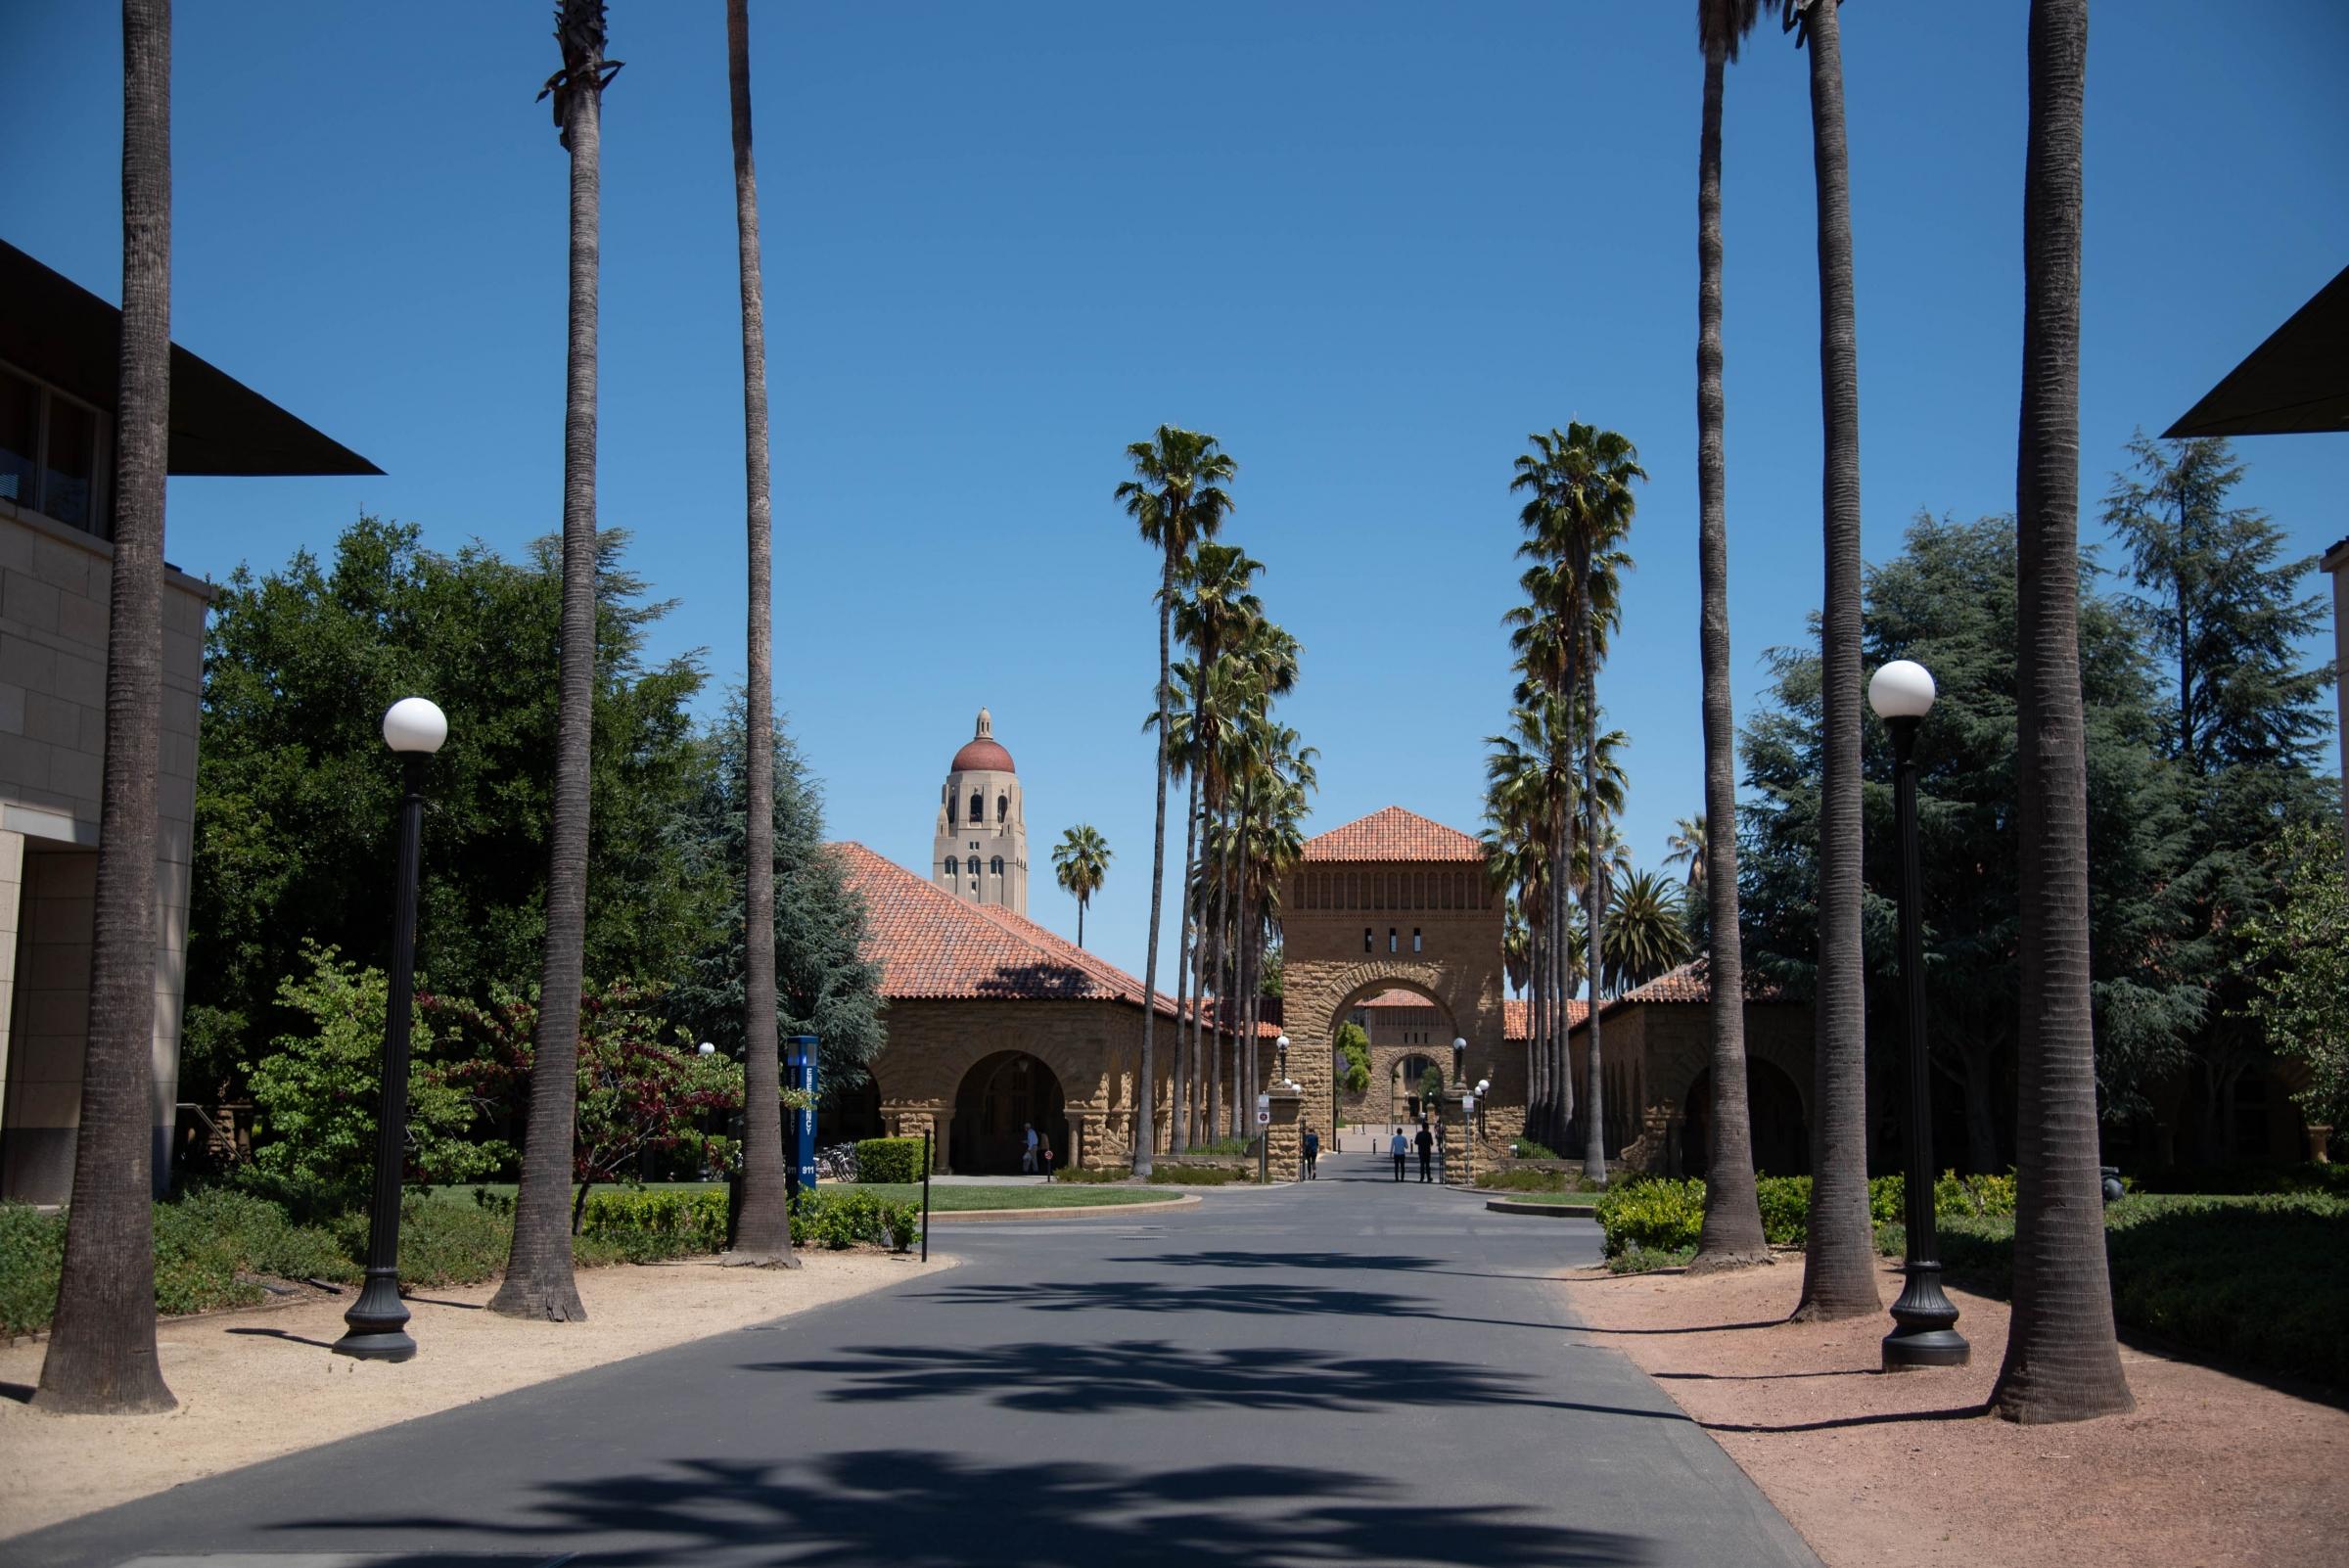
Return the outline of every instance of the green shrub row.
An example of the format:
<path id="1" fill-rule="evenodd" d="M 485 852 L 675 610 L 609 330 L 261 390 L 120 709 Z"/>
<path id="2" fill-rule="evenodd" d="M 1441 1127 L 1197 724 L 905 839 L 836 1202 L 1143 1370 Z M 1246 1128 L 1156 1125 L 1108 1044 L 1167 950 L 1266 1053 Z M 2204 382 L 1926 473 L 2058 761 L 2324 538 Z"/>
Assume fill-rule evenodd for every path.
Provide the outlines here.
<path id="1" fill-rule="evenodd" d="M 1522 1136 L 1512 1141 L 1513 1156 L 1520 1159 L 1556 1161 L 1564 1158 L 1537 1140 Z"/>
<path id="2" fill-rule="evenodd" d="M 1131 1170 L 1126 1167 L 1065 1167 L 1054 1172 L 1055 1181 L 1085 1183 L 1104 1183 L 1125 1181 L 1131 1178 Z"/>
<path id="3" fill-rule="evenodd" d="M 921 1181 L 924 1140 L 918 1137 L 880 1137 L 855 1142 L 856 1179 L 863 1183 L 908 1183 Z"/>
<path id="4" fill-rule="evenodd" d="M 1478 1174 L 1477 1184 L 1480 1188 L 1504 1191 L 1589 1192 L 1599 1190 L 1588 1177 L 1569 1172 L 1519 1168 Z"/>
<path id="5" fill-rule="evenodd" d="M 2349 1342 L 2340 1331 L 2349 1318 L 2349 1197 L 2306 1191 L 2261 1195 L 2136 1194 L 2105 1206 L 2107 1254 L 2116 1321 L 2194 1350 L 2272 1371 L 2349 1387 Z M 2011 1293 L 2014 1221 L 2011 1215 L 1949 1216 L 1945 1210 L 1937 1227 L 1945 1271 L 1969 1287 L 2001 1297 Z M 1878 1226 L 1877 1247 L 1888 1256 L 1901 1256 L 1906 1237 L 1898 1222 Z"/>
<path id="6" fill-rule="evenodd" d="M 1257 1174 L 1251 1169 L 1212 1166 L 1155 1165 L 1149 1180 L 1154 1184 L 1212 1186 L 1238 1183 L 1255 1183 Z"/>
<path id="7" fill-rule="evenodd" d="M 1605 1236 L 1605 1254 L 1612 1259 L 1635 1247 L 1651 1252 L 1669 1253 L 1696 1247 L 1702 1228 L 1706 1187 L 1702 1179 L 1634 1176 L 1613 1185 L 1599 1200 L 1594 1211 Z M 1965 1176 L 1946 1172 L 1935 1187 L 1936 1215 L 1941 1220 L 2013 1214 L 2015 1199 L 2013 1175 Z M 1761 1177 L 1756 1182 L 1766 1239 L 1773 1246 L 1798 1246 L 1805 1243 L 1812 1183 L 1809 1176 Z M 1902 1220 L 1906 1186 L 1901 1175 L 1874 1177 L 1868 1184 L 1870 1218 L 1877 1224 Z"/>

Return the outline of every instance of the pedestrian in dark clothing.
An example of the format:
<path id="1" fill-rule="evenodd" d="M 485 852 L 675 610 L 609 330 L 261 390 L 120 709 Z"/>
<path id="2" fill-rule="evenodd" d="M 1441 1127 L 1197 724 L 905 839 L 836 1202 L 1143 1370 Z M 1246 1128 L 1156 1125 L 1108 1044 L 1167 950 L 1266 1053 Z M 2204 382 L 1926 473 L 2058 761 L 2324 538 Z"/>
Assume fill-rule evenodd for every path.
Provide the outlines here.
<path id="1" fill-rule="evenodd" d="M 1302 1141 L 1304 1174 L 1306 1179 L 1317 1179 L 1316 1163 L 1319 1144 L 1318 1133 L 1310 1129 L 1305 1131 Z"/>
<path id="2" fill-rule="evenodd" d="M 1409 1149 L 1409 1143 L 1399 1125 L 1395 1130 L 1390 1145 L 1394 1174 L 1393 1179 L 1398 1182 L 1405 1180 L 1405 1167 Z"/>
<path id="3" fill-rule="evenodd" d="M 1432 1182 L 1432 1154 L 1435 1141 L 1426 1123 L 1422 1121 L 1415 1141 L 1419 1159 L 1420 1182 L 1425 1183 Z"/>

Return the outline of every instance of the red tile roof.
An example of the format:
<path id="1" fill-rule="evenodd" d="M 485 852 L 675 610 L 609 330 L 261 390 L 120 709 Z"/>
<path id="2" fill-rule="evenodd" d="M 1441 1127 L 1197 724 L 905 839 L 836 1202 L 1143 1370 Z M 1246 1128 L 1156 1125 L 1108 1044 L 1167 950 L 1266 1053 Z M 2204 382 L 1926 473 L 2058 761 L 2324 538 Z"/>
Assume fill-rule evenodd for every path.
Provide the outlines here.
<path id="1" fill-rule="evenodd" d="M 1144 993 L 1140 981 L 1029 919 L 1001 907 L 969 903 L 854 841 L 831 846 L 841 859 L 846 883 L 866 903 L 866 954 L 882 967 L 880 991 L 885 999 L 1110 1000 L 1139 1007 Z M 1176 1012 L 1171 995 L 1160 992 L 1155 1009 L 1168 1017 Z M 1263 1038 L 1278 1037 L 1278 1026 L 1260 1025 Z"/>
<path id="2" fill-rule="evenodd" d="M 1704 1004 L 1711 1000 L 1708 961 L 1702 956 L 1608 1000 L 1604 1008 L 1608 1016 L 1628 1006 L 1652 1003 L 1677 1004 Z M 1747 976 L 1746 994 L 1748 1002 L 1785 1000 L 1781 987 L 1756 979 L 1749 969 Z M 1579 1027 L 1584 1017 L 1577 1015 L 1574 1027 Z"/>
<path id="3" fill-rule="evenodd" d="M 1310 839 L 1302 849 L 1305 861 L 1369 862 L 1374 861 L 1485 861 L 1485 850 L 1476 838 L 1398 807 L 1391 807 Z"/>
<path id="4" fill-rule="evenodd" d="M 1526 998 L 1504 998 L 1504 1039 L 1511 1041 L 1525 1041 L 1531 1038 L 1531 1001 Z M 1581 999 L 1570 999 L 1566 1004 L 1566 1017 L 1569 1030 L 1579 1026 L 1589 1014 L 1589 1003 Z"/>
<path id="5" fill-rule="evenodd" d="M 1419 1008 L 1432 1009 L 1434 1004 L 1417 992 L 1405 990 L 1391 990 L 1365 999 L 1357 1005 L 1365 1008 Z"/>

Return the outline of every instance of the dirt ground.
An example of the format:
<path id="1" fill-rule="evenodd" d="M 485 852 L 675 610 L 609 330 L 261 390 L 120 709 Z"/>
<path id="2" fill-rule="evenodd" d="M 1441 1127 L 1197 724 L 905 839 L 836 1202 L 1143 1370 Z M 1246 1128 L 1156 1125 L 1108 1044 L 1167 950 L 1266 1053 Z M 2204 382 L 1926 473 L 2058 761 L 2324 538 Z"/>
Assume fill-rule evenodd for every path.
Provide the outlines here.
<path id="1" fill-rule="evenodd" d="M 2050 1568 L 2315 1568 L 2341 1563 L 2349 1524 L 2349 1411 L 2190 1362 L 2123 1347 L 2123 1362 L 2139 1407 L 2132 1414 L 2083 1423 L 2023 1428 L 1984 1411 L 2003 1354 L 2009 1314 L 2005 1304 L 1952 1290 L 1973 1357 L 1968 1367 L 1886 1375 L 1877 1370 L 1888 1317 L 1811 1325 L 1784 1322 L 1800 1295 L 1801 1258 L 1794 1254 L 1768 1268 L 1699 1279 L 1677 1272 L 1615 1277 L 1594 1268 L 1564 1276 L 1590 1342 L 1622 1350 L 1705 1426 L 1832 1568 L 1898 1562 L 1917 1568 L 1977 1568 L 1986 1561 Z M 1888 1304 L 1899 1290 L 1898 1268 L 1887 1268 L 1882 1293 Z"/>
<path id="2" fill-rule="evenodd" d="M 427 1289 L 407 1299 L 420 1355 L 405 1363 L 362 1362 L 329 1354 L 352 1296 L 308 1298 L 290 1305 L 165 1320 L 159 1331 L 162 1369 L 180 1405 L 168 1415 L 125 1418 L 43 1415 L 23 1403 L 36 1383 L 45 1343 L 20 1343 L 0 1354 L 0 1539 L 230 1469 L 633 1356 L 828 1304 L 952 1265 L 950 1258 L 924 1264 L 877 1253 L 806 1253 L 797 1271 L 721 1268 L 710 1260 L 582 1270 L 576 1280 L 589 1321 L 568 1325 L 517 1321 L 483 1311 L 493 1285 Z"/>

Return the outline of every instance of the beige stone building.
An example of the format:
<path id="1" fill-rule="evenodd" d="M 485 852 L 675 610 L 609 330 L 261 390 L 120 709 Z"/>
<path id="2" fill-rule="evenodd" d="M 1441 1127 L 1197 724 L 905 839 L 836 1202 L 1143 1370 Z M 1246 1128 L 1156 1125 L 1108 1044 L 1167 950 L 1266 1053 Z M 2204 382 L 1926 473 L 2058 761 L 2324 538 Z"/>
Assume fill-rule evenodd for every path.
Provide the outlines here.
<path id="1" fill-rule="evenodd" d="M 85 1038 L 99 824 L 112 544 L 112 429 L 120 323 L 116 309 L 6 244 L 0 244 L 0 1198 L 60 1204 L 69 1193 Z M 167 568 L 162 606 L 164 663 L 159 788 L 154 1044 L 154 1183 L 165 1185 L 175 1113 L 181 999 L 184 986 L 205 619 L 212 587 Z M 168 468 L 172 475 L 373 474 L 379 470 L 174 345 Z"/>

